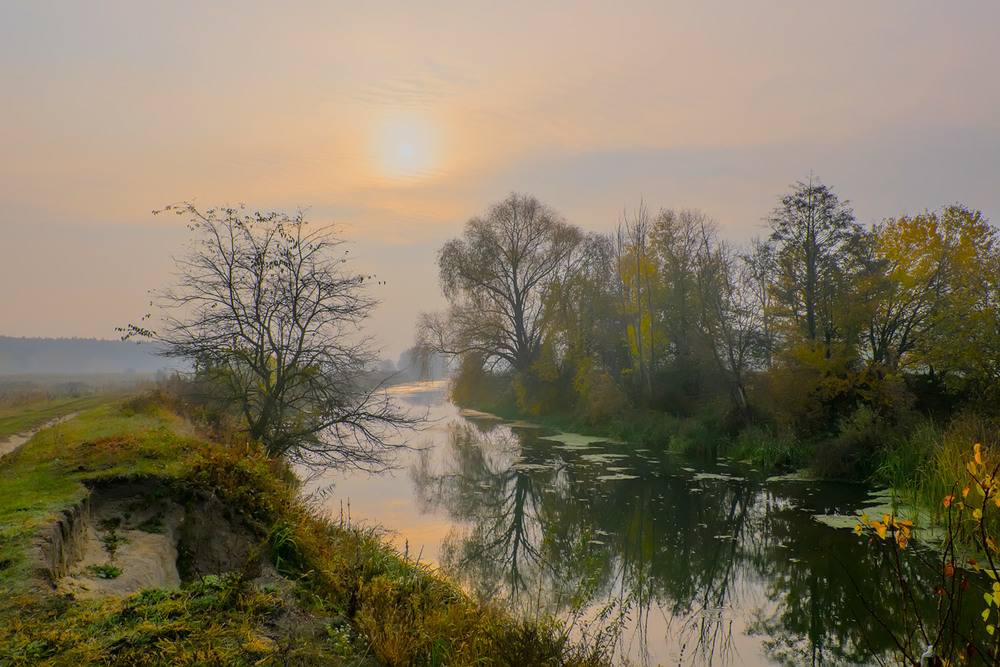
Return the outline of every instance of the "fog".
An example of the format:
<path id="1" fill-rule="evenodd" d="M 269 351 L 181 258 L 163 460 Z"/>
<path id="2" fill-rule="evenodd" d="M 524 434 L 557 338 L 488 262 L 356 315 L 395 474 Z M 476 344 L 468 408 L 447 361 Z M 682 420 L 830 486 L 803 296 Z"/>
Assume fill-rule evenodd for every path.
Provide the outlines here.
<path id="1" fill-rule="evenodd" d="M 718 221 L 727 239 L 747 240 L 791 184 L 813 172 L 851 204 L 862 224 L 959 202 L 999 220 L 1000 86 L 993 43 L 1000 7 L 989 3 L 942 5 L 909 2 L 808 4 L 772 1 L 748 5 L 719 3 L 505 4 L 502 12 L 466 3 L 363 6 L 302 2 L 284 6 L 180 2 L 161 7 L 113 3 L 85 7 L 5 2 L 0 8 L 0 83 L 5 91 L 0 131 L 0 335 L 114 338 L 114 329 L 148 312 L 148 290 L 168 285 L 188 234 L 183 220 L 149 213 L 172 202 L 196 200 L 201 207 L 244 202 L 256 210 L 307 211 L 315 225 L 336 225 L 352 244 L 353 268 L 386 281 L 373 292 L 383 302 L 368 324 L 385 358 L 394 359 L 411 344 L 415 316 L 441 306 L 435 252 L 471 218 L 512 191 L 531 193 L 586 230 L 609 231 L 627 206 L 698 208 Z"/>

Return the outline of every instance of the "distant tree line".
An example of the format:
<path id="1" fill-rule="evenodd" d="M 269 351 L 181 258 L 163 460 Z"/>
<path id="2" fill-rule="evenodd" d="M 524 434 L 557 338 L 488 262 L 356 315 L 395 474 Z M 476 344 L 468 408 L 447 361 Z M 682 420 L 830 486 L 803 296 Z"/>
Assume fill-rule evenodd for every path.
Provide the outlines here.
<path id="1" fill-rule="evenodd" d="M 0 374 L 56 374 L 123 373 L 130 372 L 151 373 L 161 369 L 164 365 L 163 359 L 157 355 L 155 346 L 150 345 L 139 347 L 116 340 L 105 340 L 89 338 L 49 338 L 0 336 Z"/>
<path id="2" fill-rule="evenodd" d="M 505 397 L 525 413 L 565 412 L 596 423 L 636 409 L 688 416 L 713 412 L 731 432 L 760 422 L 809 437 L 835 432 L 861 411 L 873 419 L 893 424 L 911 413 L 950 414 L 961 408 L 989 409 L 1000 396 L 1000 267 L 995 230 L 979 212 L 959 204 L 885 220 L 868 228 L 858 223 L 851 208 L 816 177 L 795 183 L 767 218 L 759 235 L 742 247 L 720 237 L 718 224 L 698 210 L 649 209 L 643 204 L 624 213 L 610 234 L 585 233 L 530 195 L 514 194 L 468 222 L 462 235 L 447 242 L 439 252 L 440 282 L 449 305 L 447 312 L 423 315 L 418 327 L 418 345 L 458 359 L 453 395 L 458 402 L 490 402 Z"/>

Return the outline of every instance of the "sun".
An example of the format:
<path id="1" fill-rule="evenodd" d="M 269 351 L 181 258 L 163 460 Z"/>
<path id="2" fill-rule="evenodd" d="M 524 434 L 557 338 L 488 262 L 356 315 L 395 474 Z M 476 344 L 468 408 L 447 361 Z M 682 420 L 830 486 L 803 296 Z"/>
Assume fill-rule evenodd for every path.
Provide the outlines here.
<path id="1" fill-rule="evenodd" d="M 376 129 L 375 149 L 378 168 L 381 173 L 391 178 L 405 180 L 420 180 L 432 176 L 439 163 L 440 144 L 434 124 L 428 117 L 416 113 L 388 115 L 381 120 Z"/>

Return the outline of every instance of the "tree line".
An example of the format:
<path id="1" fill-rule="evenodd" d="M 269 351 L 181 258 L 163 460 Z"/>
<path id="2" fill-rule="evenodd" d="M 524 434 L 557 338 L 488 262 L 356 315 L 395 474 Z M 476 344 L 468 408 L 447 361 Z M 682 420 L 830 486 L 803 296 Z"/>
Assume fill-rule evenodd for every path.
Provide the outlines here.
<path id="1" fill-rule="evenodd" d="M 686 417 L 708 415 L 730 433 L 760 423 L 812 439 L 834 433 L 859 416 L 894 426 L 914 414 L 951 415 L 962 408 L 987 410 L 1000 393 L 1000 264 L 997 260 L 996 230 L 980 212 L 958 204 L 864 226 L 832 189 L 812 176 L 791 186 L 751 241 L 740 246 L 722 238 L 717 222 L 697 210 L 650 209 L 643 203 L 623 213 L 611 233 L 586 233 L 530 195 L 512 194 L 467 223 L 461 236 L 447 241 L 438 254 L 440 283 L 448 302 L 447 312 L 424 314 L 418 325 L 418 347 L 453 356 L 459 361 L 453 395 L 459 403 L 509 403 L 525 414 L 566 413 L 597 424 L 637 410 Z"/>

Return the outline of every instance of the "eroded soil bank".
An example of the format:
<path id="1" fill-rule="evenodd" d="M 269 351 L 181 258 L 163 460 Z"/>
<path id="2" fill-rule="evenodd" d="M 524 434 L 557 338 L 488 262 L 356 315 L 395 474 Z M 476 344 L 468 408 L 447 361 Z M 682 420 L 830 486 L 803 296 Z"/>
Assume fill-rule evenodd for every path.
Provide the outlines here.
<path id="1" fill-rule="evenodd" d="M 173 492 L 157 478 L 108 480 L 91 486 L 87 495 L 38 536 L 37 550 L 43 575 L 57 592 L 83 599 L 105 596 L 124 597 L 144 589 L 180 586 L 181 582 L 235 571 L 263 584 L 281 582 L 264 547 L 242 515 L 206 491 Z"/>

